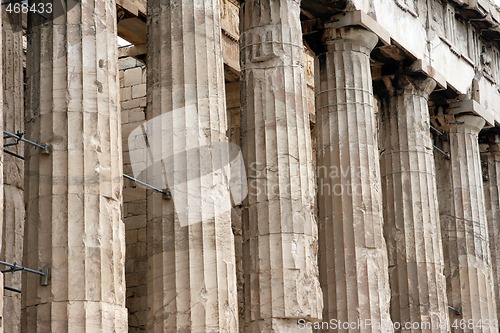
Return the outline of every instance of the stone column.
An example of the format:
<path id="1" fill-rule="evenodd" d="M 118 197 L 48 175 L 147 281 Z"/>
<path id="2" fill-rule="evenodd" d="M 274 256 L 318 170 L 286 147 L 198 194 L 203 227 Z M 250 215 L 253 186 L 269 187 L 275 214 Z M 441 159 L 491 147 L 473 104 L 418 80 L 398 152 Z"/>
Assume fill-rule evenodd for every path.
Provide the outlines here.
<path id="1" fill-rule="evenodd" d="M 48 154 L 30 147 L 26 154 L 25 180 L 26 220 L 23 264 L 34 269 L 50 268 L 50 280 L 48 285 L 42 285 L 39 277 L 33 274 L 23 274 L 22 295 L 23 309 L 22 332 L 125 332 L 127 328 L 127 311 L 125 307 L 125 283 L 124 274 L 125 234 L 121 214 L 122 192 L 122 162 L 120 108 L 117 58 L 116 1 L 75 1 L 67 14 L 55 5 L 53 20 L 46 20 L 37 14 L 30 15 L 28 29 L 29 39 L 27 55 L 28 91 L 26 114 L 26 136 L 34 141 L 50 145 L 52 152 Z"/>
<path id="2" fill-rule="evenodd" d="M 4 323 L 5 323 L 3 311 L 4 303 L 4 297 L 0 297 L 0 333 L 3 333 L 4 331 Z M 4 274 L 0 273 L 0 286 L 2 286 L 2 290 L 3 289 L 4 281 L 3 275 Z M 3 290 L 2 291 L 2 296 L 3 294 Z"/>
<path id="3" fill-rule="evenodd" d="M 219 0 L 149 0 L 148 4 L 149 30 L 147 81 L 148 93 L 147 120 L 154 132 L 148 134 L 158 138 L 153 144 L 159 153 L 148 167 L 150 182 L 166 178 L 166 184 L 172 191 L 172 200 L 166 200 L 156 193 L 148 193 L 147 201 L 148 217 L 148 251 L 150 271 L 148 281 L 148 332 L 238 332 L 238 307 L 234 239 L 231 228 L 231 201 L 227 187 L 219 188 L 222 183 L 220 171 L 214 169 L 219 148 L 229 145 L 226 132 L 227 128 Z M 161 163 L 165 170 L 154 169 Z"/>
<path id="4" fill-rule="evenodd" d="M 244 206 L 243 218 L 245 293 L 245 332 L 299 332 L 297 320 L 315 321 L 321 318 L 322 296 L 318 278 L 317 255 L 317 225 L 314 213 L 314 173 L 312 167 L 312 152 L 306 90 L 305 63 L 300 21 L 300 2 L 295 0 L 248 0 L 242 3 L 240 15 L 241 19 L 242 113 L 241 124 L 243 152 L 247 166 L 249 194 Z"/>
<path id="5" fill-rule="evenodd" d="M 486 122 L 481 117 L 470 115 L 456 116 L 451 124 L 447 125 L 449 138 L 449 146 L 443 149 L 449 151 L 451 159 L 443 164 L 441 156 L 437 161 L 437 174 L 440 216 L 448 300 L 448 304 L 456 310 L 450 312 L 450 320 L 452 327 L 452 332 L 498 332 L 491 259 L 490 253 L 480 157 L 478 139 L 478 134 Z"/>
<path id="6" fill-rule="evenodd" d="M 0 275 L 0 288 L 1 286 L 0 293 L 0 333 L 4 333 L 4 322 L 5 324 L 4 315 L 4 291 L 4 287 L 3 289 L 4 283 L 4 276 L 1 272 Z"/>
<path id="7" fill-rule="evenodd" d="M 372 326 L 366 326 L 364 332 L 393 332 L 389 312 L 390 293 L 389 286 L 387 249 L 383 234 L 382 195 L 380 169 L 370 63 L 370 52 L 377 43 L 377 36 L 371 32 L 358 28 L 348 27 L 339 29 L 327 28 L 324 34 L 327 51 L 316 58 L 316 111 L 318 188 L 320 265 L 320 278 L 325 300 L 322 320 L 336 319 L 343 322 L 372 322 Z M 350 329 L 349 332 L 359 332 L 361 329 Z"/>
<path id="8" fill-rule="evenodd" d="M 3 196 L 3 140 L 0 146 L 0 209 L 0 253 L 4 252 L 3 251 L 3 213 L 4 207 L 1 203 L 4 203 Z M 0 325 L 0 333 L 3 333 L 3 318 L 4 314 L 3 312 L 4 294 L 3 289 L 4 283 L 3 274 L 0 273 Z M 0 133 L 3 133 L 3 92 L 0 96 L 0 129 Z M 0 87 L 3 87 L 3 60 L 0 56 Z M 0 30 L 4 31 L 3 30 L 3 15 L 0 15 Z M 0 48 L 3 52 L 3 38 L 0 38 Z M 3 37 L 3 31 L 2 34 Z"/>
<path id="9" fill-rule="evenodd" d="M 391 317 L 394 322 L 403 323 L 407 322 L 422 323 L 429 326 L 428 332 L 448 332 L 448 313 L 446 293 L 446 281 L 443 273 L 444 267 L 437 198 L 435 165 L 433 151 L 433 144 L 430 134 L 430 119 L 427 101 L 430 94 L 436 85 L 433 79 L 416 78 L 398 74 L 395 78 L 385 78 L 386 90 L 380 97 L 381 134 L 379 139 L 381 154 L 381 172 L 383 189 L 384 233 L 387 244 L 389 259 L 389 272 L 391 292 Z M 422 332 L 420 329 L 407 332 Z"/>
<path id="10" fill-rule="evenodd" d="M 2 13 L 3 27 L 2 35 L 3 41 L 2 55 L 3 67 L 3 79 L 4 111 L 3 124 L 5 129 L 11 132 L 24 131 L 24 90 L 22 24 L 22 14 L 7 13 L 4 9 Z M 24 183 L 24 160 L 5 154 L 4 159 L 4 212 L 2 245 L 0 253 L 0 258 L 21 265 L 23 253 L 24 214 L 25 209 L 23 193 Z M 20 332 L 21 316 L 21 294 L 6 291 L 4 301 L 4 306 L 8 312 L 3 321 L 5 331 L 14 333 Z M 21 273 L 5 274 L 5 285 L 21 290 Z M 6 149 L 24 157 L 24 142 Z M 14 142 L 12 138 L 3 142 Z"/>
<path id="11" fill-rule="evenodd" d="M 243 245 L 242 222 L 242 215 L 243 209 L 242 205 L 236 205 L 231 211 L 231 218 L 235 244 L 235 251 L 237 280 L 238 302 L 238 311 L 240 327 L 240 332 L 244 332 L 244 312 L 245 308 L 244 303 L 244 281 L 243 258 Z M 229 141 L 241 148 L 241 134 L 240 119 L 241 115 L 240 108 L 241 104 L 240 95 L 240 81 L 230 83 L 226 82 L 226 95 L 229 136 Z"/>
<path id="12" fill-rule="evenodd" d="M 488 230 L 493 273 L 493 285 L 495 286 L 497 318 L 500 314 L 500 132 L 488 134 L 487 137 L 488 147 L 486 151 L 481 154 L 484 170 L 484 184 L 485 202 L 488 225 Z"/>

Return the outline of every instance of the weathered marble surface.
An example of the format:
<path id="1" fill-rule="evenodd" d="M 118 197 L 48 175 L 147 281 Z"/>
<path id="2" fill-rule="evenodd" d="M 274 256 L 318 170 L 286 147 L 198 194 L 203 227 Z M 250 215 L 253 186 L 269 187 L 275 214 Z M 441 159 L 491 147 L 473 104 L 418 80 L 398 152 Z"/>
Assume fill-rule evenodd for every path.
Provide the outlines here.
<path id="1" fill-rule="evenodd" d="M 40 15 L 30 16 L 29 39 L 27 55 L 27 89 L 26 136 L 34 141 L 50 145 L 53 152 L 45 154 L 40 150 L 28 149 L 26 155 L 25 180 L 26 221 L 23 264 L 30 268 L 41 269 L 46 265 L 50 270 L 50 285 L 41 285 L 39 275 L 23 274 L 22 295 L 23 311 L 22 332 L 125 332 L 127 328 L 127 310 L 125 306 L 125 235 L 121 212 L 123 180 L 120 109 L 117 57 L 116 13 L 115 0 L 95 2 L 85 1 L 75 3 L 70 11 L 42 24 Z"/>

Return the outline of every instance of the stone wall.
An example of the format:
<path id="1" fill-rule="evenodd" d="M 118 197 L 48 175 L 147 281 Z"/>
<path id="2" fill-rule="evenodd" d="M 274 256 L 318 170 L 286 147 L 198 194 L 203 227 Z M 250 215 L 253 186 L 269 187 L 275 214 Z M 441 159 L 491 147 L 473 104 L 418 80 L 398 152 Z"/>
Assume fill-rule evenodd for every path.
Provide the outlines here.
<path id="1" fill-rule="evenodd" d="M 126 283 L 127 287 L 126 302 L 129 314 L 129 333 L 144 332 L 146 328 L 147 318 L 147 271 L 148 267 L 146 239 L 146 189 L 125 178 L 123 194 L 124 198 L 123 207 L 123 215 L 126 231 Z M 130 58 L 120 60 L 120 80 L 121 94 L 123 151 L 124 173 L 128 175 L 133 175 L 130 159 L 130 152 L 128 146 L 128 137 L 130 132 L 145 121 L 146 93 L 146 68 L 142 63 Z"/>

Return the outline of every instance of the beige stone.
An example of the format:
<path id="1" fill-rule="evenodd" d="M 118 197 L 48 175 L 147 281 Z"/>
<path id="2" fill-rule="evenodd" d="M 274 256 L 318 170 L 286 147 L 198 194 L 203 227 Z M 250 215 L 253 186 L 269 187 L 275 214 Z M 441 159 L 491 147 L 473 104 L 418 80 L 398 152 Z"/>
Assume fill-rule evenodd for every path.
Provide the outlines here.
<path id="1" fill-rule="evenodd" d="M 4 298 L 3 287 L 4 283 L 3 274 L 0 273 L 0 329 L 0 333 L 4 333 L 4 326 L 3 322 L 4 312 Z M 3 202 L 3 151 L 1 148 L 0 155 L 0 203 Z M 0 253 L 3 248 L 3 222 L 4 206 L 2 205 L 0 209 Z M 3 92 L 0 96 L 0 128 L 3 128 L 3 101 Z M 1 16 L 0 14 L 0 30 L 2 30 L 2 38 L 0 38 L 0 48 L 3 52 L 3 11 Z M 0 87 L 3 87 L 3 59 L 0 59 Z"/>
<path id="2" fill-rule="evenodd" d="M 242 106 L 241 125 L 242 147 L 247 169 L 249 192 L 243 211 L 243 255 L 245 259 L 243 268 L 245 279 L 244 332 L 298 332 L 297 319 L 302 318 L 309 322 L 321 319 L 322 305 L 322 294 L 319 283 L 317 261 L 317 226 L 314 210 L 314 180 L 305 73 L 305 57 L 300 25 L 300 7 L 298 1 L 247 0 L 241 4 L 241 24 Z"/>
<path id="3" fill-rule="evenodd" d="M 445 277 L 443 273 L 444 267 L 437 200 L 436 177 L 433 152 L 433 143 L 430 136 L 430 120 L 428 106 L 429 95 L 437 84 L 433 79 L 400 75 L 385 78 L 386 90 L 380 94 L 380 126 L 381 176 L 383 188 L 384 232 L 388 250 L 390 286 L 391 290 L 391 319 L 397 323 L 418 322 L 433 328 L 425 332 L 447 332 L 448 314 Z"/>
<path id="4" fill-rule="evenodd" d="M 136 85 L 132 87 L 132 98 L 137 98 L 146 96 L 146 85 L 145 83 L 141 83 L 143 84 Z"/>
<path id="5" fill-rule="evenodd" d="M 450 160 L 444 160 L 442 155 L 436 155 L 436 160 L 440 216 L 447 288 L 448 304 L 459 311 L 450 310 L 450 322 L 452 326 L 464 322 L 475 323 L 476 327 L 467 326 L 462 330 L 456 326 L 451 332 L 498 332 L 492 265 L 485 205 L 478 139 L 478 134 L 486 122 L 480 117 L 471 115 L 459 115 L 449 119 L 444 128 L 448 131 L 449 140 L 442 149 L 449 152 Z"/>
<path id="6" fill-rule="evenodd" d="M 498 242 L 498 167 L 494 133 L 498 133 L 500 60 L 499 33 L 500 12 L 490 0 L 409 1 L 405 0 L 149 0 L 152 11 L 146 13 L 146 0 L 100 1 L 64 1 L 70 13 L 41 22 L 39 15 L 24 15 L 24 32 L 6 16 L 8 4 L 2 5 L 2 62 L 3 115 L 0 126 L 12 131 L 28 129 L 26 138 L 55 146 L 54 154 L 46 155 L 24 143 L 6 148 L 29 158 L 25 176 L 24 161 L 4 154 L 0 225 L 0 258 L 36 269 L 51 265 L 52 285 L 42 287 L 38 276 L 19 272 L 3 276 L 7 286 L 18 288 L 24 275 L 25 332 L 272 332 L 308 332 L 310 327 L 300 328 L 305 322 L 329 330 L 316 321 L 336 319 L 350 325 L 350 329 L 330 328 L 329 332 L 390 332 L 390 328 L 357 329 L 358 321 L 371 320 L 374 325 L 405 321 L 437 325 L 451 316 L 453 326 L 476 325 L 475 329 L 450 327 L 450 332 L 498 332 L 498 328 L 483 327 L 500 308 Z M 220 179 L 233 177 L 234 165 L 210 170 L 210 156 L 184 164 L 182 153 L 210 142 L 237 147 L 242 143 L 249 172 L 250 196 L 244 206 L 234 199 L 235 187 Z M 126 178 L 121 199 L 121 175 L 147 169 L 149 157 L 162 157 L 167 170 L 198 172 L 192 181 L 203 185 L 182 208 L 177 199 L 183 196 L 175 179 L 162 184 L 173 192 L 170 200 Z M 441 134 L 431 128 L 437 148 L 430 143 L 427 113 L 442 132 L 461 124 L 460 114 L 483 117 L 487 125 L 478 133 L 482 144 L 484 200 L 481 196 L 477 149 L 469 133 Z M 19 295 L 6 291 L 1 331 L 19 333 Z M 174 125 L 158 140 L 141 132 L 151 124 L 164 124 L 155 117 L 170 118 Z M 204 223 L 184 227 L 180 220 L 191 212 L 207 216 Z M 25 262 L 21 257 L 25 211 L 23 187 L 29 211 Z M 392 97 L 373 101 L 373 90 L 392 89 Z M 448 332 L 446 328 L 395 330 L 407 333 Z M 134 45 L 116 50 L 116 32 Z M 23 87 L 22 65 L 28 65 L 29 86 Z M 23 114 L 23 90 L 29 94 L 26 121 Z M 197 200 L 210 188 L 216 200 Z M 442 264 L 447 263 L 448 287 L 443 283 Z M 320 209 L 321 233 L 317 235 L 315 217 Z M 116 74 L 117 56 L 120 87 L 109 77 Z M 319 200 L 315 200 L 317 173 L 320 177 Z M 430 96 L 431 85 L 426 78 L 433 78 L 438 84 Z M 399 73 L 412 76 L 409 83 L 402 83 Z M 316 104 L 314 71 L 320 86 Z M 448 254 L 445 262 L 438 233 L 445 231 L 440 240 Z M 439 170 L 434 176 L 432 151 Z M 321 263 L 315 258 L 318 245 L 321 249 Z M 20 47 L 29 45 L 28 59 Z M 225 214 L 213 214 L 223 204 Z M 133 138 L 142 138 L 147 145 L 141 146 Z M 318 287 L 318 268 L 324 290 Z M 436 180 L 441 198 L 436 201 Z M 147 71 L 154 80 L 146 82 Z"/>
<path id="7" fill-rule="evenodd" d="M 243 267 L 243 241 L 242 218 L 243 209 L 242 205 L 236 205 L 231 212 L 231 221 L 235 244 L 235 252 L 237 279 L 238 305 L 239 323 L 240 323 L 239 330 L 241 332 L 245 332 L 244 327 L 244 315 L 245 311 L 244 292 L 244 287 L 245 279 Z M 226 83 L 226 100 L 229 136 L 229 141 L 241 147 L 240 106 L 241 108 L 240 82 L 234 82 L 232 83 Z"/>
<path id="8" fill-rule="evenodd" d="M 158 193 L 148 192 L 148 226 L 147 230 L 149 266 L 148 289 L 148 332 L 238 332 L 238 306 L 234 239 L 231 228 L 231 212 L 215 212 L 214 216 L 197 223 L 185 223 L 178 214 L 184 207 L 174 206 L 175 193 L 172 200 L 166 200 Z M 226 136 L 227 127 L 222 52 L 220 13 L 220 0 L 176 0 L 160 6 L 161 0 L 149 0 L 147 12 L 150 16 L 148 52 L 148 101 L 147 120 L 155 122 L 176 114 L 176 129 L 168 132 L 157 143 L 163 153 L 171 148 L 161 144 L 169 139 L 175 152 L 182 152 L 190 144 L 201 146 L 211 143 L 227 144 L 228 140 Z M 215 173 L 207 173 L 201 181 L 215 185 Z M 215 203 L 202 202 L 208 213 L 216 210 Z M 202 205 L 190 204 L 189 213 L 202 211 Z M 230 207 L 229 193 L 224 192 L 219 199 Z M 200 168 L 209 161 L 198 161 Z M 186 111 L 195 109 L 195 113 L 190 116 Z M 204 199 L 204 192 L 194 194 Z M 187 168 L 197 168 L 195 164 Z"/>
<path id="9" fill-rule="evenodd" d="M 2 333 L 6 330 L 4 328 L 5 323 L 4 316 L 4 292 L 3 288 L 4 284 L 4 276 L 1 272 L 0 274 L 0 287 L 2 287 L 1 291 L 0 292 L 0 333 Z"/>
<path id="10" fill-rule="evenodd" d="M 3 98 L 3 119 L 0 119 L 3 123 L 3 128 L 13 133 L 18 131 L 24 132 L 23 67 L 23 51 L 21 19 L 21 14 L 8 14 L 6 10 L 2 10 L 3 19 L 2 40 L 3 50 L 2 54 Z M 0 260 L 16 263 L 22 266 L 24 222 L 24 199 L 23 195 L 24 181 L 24 161 L 11 155 L 5 154 L 3 174 L 4 208 L 2 242 L 0 248 Z M 8 310 L 1 326 L 7 332 L 15 333 L 20 332 L 21 316 L 21 295 L 7 290 L 4 299 L 4 308 Z M 15 273 L 4 276 L 5 285 L 17 289 L 21 289 L 21 273 Z M 6 148 L 19 155 L 24 156 L 24 143 Z M 3 142 L 14 142 L 14 139 L 8 139 Z"/>
<path id="11" fill-rule="evenodd" d="M 126 70 L 124 73 L 124 85 L 125 87 L 138 85 L 143 83 L 143 69 L 140 67 L 137 67 Z"/>
<path id="12" fill-rule="evenodd" d="M 389 312 L 390 291 L 389 286 L 387 249 L 383 234 L 382 194 L 377 138 L 369 54 L 378 40 L 376 35 L 366 30 L 348 27 L 339 29 L 326 29 L 324 36 L 327 52 L 316 58 L 316 121 L 319 219 L 320 277 L 324 298 L 323 320 L 328 321 L 334 319 L 349 323 L 369 320 L 378 324 L 368 327 L 365 332 L 393 332 Z"/>
<path id="13" fill-rule="evenodd" d="M 128 86 L 129 87 L 124 87 L 120 89 L 120 94 L 122 102 L 123 101 L 127 101 L 131 99 L 132 99 L 132 87 Z"/>
<path id="14" fill-rule="evenodd" d="M 128 333 L 143 333 L 147 326 L 147 280 L 148 258 L 145 250 L 147 239 L 146 237 L 147 231 L 146 189 L 137 185 L 136 183 L 130 180 L 125 180 L 123 194 L 123 214 L 126 232 L 126 255 L 125 278 L 127 283 L 126 304 L 128 312 Z M 142 125 L 146 119 L 144 109 L 139 107 L 129 108 L 128 109 L 122 94 L 122 131 L 123 160 L 124 174 L 133 175 L 130 156 L 131 153 L 137 153 L 134 151 L 130 151 L 128 145 L 128 137 L 135 128 Z M 134 89 L 146 84 L 143 76 L 139 85 L 124 87 L 120 89 L 125 92 L 128 101 L 133 100 L 140 106 L 140 100 L 145 94 L 133 94 Z M 145 71 L 142 67 L 140 71 Z"/>
<path id="15" fill-rule="evenodd" d="M 115 1 L 75 3 L 71 11 L 42 24 L 42 16 L 32 15 L 30 27 L 30 41 L 27 53 L 28 90 L 26 120 L 26 135 L 33 141 L 49 144 L 52 148 L 51 154 L 43 154 L 40 150 L 28 149 L 26 156 L 26 225 L 23 265 L 35 269 L 50 268 L 50 285 L 41 285 L 40 276 L 24 274 L 22 286 L 22 332 L 125 332 L 127 328 L 127 311 L 125 307 L 125 232 L 121 214 L 122 190 L 122 173 L 121 130 L 117 58 Z"/>
<path id="16" fill-rule="evenodd" d="M 495 287 L 495 297 L 497 309 L 496 308 L 497 319 L 500 315 L 500 223 L 499 225 L 500 217 L 500 134 L 494 132 L 487 135 L 488 148 L 481 155 L 484 169 L 483 174 L 485 198 L 485 202 L 488 224 L 488 228 L 493 276 L 493 284 Z"/>

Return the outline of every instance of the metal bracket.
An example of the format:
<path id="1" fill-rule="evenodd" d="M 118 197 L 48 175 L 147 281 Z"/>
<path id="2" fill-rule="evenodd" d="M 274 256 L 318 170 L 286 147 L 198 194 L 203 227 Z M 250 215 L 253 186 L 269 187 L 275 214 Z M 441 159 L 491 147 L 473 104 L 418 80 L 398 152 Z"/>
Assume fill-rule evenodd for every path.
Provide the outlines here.
<path id="1" fill-rule="evenodd" d="M 15 157 L 20 159 L 24 160 L 26 159 L 22 156 L 14 152 L 10 151 L 6 149 L 3 149 L 4 152 Z"/>
<path id="2" fill-rule="evenodd" d="M 161 193 L 166 200 L 170 200 L 172 197 L 172 195 L 169 189 L 163 189 L 163 190 L 143 182 L 129 175 L 125 174 L 124 173 L 123 177 L 143 186 L 153 190 L 159 193 Z"/>
<path id="3" fill-rule="evenodd" d="M 9 291 L 17 293 L 21 293 L 21 290 L 14 288 L 6 286 L 4 286 L 4 289 Z"/>
<path id="4" fill-rule="evenodd" d="M 445 156 L 446 159 L 450 160 L 451 158 L 450 153 L 444 151 L 435 145 L 433 145 L 434 149 L 438 151 L 440 153 Z"/>
<path id="5" fill-rule="evenodd" d="M 431 125 L 430 128 L 433 131 L 438 135 L 446 140 L 448 140 L 448 134 L 446 133 L 444 133 L 438 130 L 438 129 Z"/>
<path id="6" fill-rule="evenodd" d="M 16 263 L 10 263 L 2 261 L 0 261 L 0 265 L 4 265 L 10 268 L 2 270 L 0 272 L 5 274 L 6 273 L 12 273 L 20 271 L 24 271 L 30 273 L 38 275 L 42 278 L 40 282 L 42 286 L 46 286 L 50 285 L 50 269 L 48 265 L 43 265 L 41 271 L 17 265 Z M 4 289 L 9 290 L 15 292 L 22 292 L 15 289 L 16 290 L 11 290 L 12 288 L 8 289 L 8 286 Z"/>
<path id="7" fill-rule="evenodd" d="M 16 145 L 20 141 L 31 145 L 35 147 L 36 148 L 40 149 L 46 154 L 50 154 L 51 152 L 51 147 L 47 145 L 42 145 L 40 144 L 24 138 L 23 135 L 25 134 L 18 132 L 16 134 L 3 130 L 4 135 L 4 139 L 11 138 L 13 138 L 17 140 L 17 141 Z"/>
<path id="8" fill-rule="evenodd" d="M 462 311 L 460 309 L 450 306 L 448 306 L 449 309 L 453 311 L 458 315 L 462 315 Z"/>
<path id="9" fill-rule="evenodd" d="M 41 282 L 40 282 L 42 286 L 46 286 L 50 285 L 51 281 L 51 275 L 50 268 L 48 265 L 44 265 L 42 268 L 42 273 L 45 274 L 41 276 Z"/>

